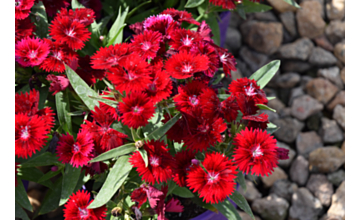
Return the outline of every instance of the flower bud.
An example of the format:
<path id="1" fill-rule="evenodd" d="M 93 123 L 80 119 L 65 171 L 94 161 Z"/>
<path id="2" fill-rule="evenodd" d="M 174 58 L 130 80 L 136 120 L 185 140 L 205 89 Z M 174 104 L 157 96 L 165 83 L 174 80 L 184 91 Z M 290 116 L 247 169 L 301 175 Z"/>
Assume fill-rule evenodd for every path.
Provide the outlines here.
<path id="1" fill-rule="evenodd" d="M 140 140 L 135 142 L 135 146 L 138 150 L 140 148 L 144 145 L 143 141 Z"/>
<path id="2" fill-rule="evenodd" d="M 111 213 L 114 217 L 118 217 L 121 216 L 122 209 L 120 207 L 116 207 L 112 209 Z"/>
<path id="3" fill-rule="evenodd" d="M 199 165 L 199 161 L 197 159 L 193 159 L 192 158 L 191 163 L 195 165 Z"/>
<path id="4" fill-rule="evenodd" d="M 101 41 L 105 40 L 104 39 L 104 36 L 100 36 L 99 39 Z"/>
<path id="5" fill-rule="evenodd" d="M 52 172 L 56 172 L 58 169 L 58 167 L 56 166 L 52 166 L 51 169 Z"/>

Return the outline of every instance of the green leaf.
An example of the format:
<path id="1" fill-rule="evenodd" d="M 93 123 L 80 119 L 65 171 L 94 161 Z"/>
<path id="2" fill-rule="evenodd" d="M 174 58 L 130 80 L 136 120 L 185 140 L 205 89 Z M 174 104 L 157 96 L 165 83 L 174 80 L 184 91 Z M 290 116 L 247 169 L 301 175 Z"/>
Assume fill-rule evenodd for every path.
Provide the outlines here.
<path id="1" fill-rule="evenodd" d="M 260 104 L 256 104 L 258 108 L 259 106 L 260 109 L 269 110 L 275 112 L 276 112 L 276 110 L 271 108 L 266 105 Z"/>
<path id="2" fill-rule="evenodd" d="M 225 76 L 225 74 L 223 73 L 221 74 L 219 74 L 215 76 L 216 78 L 212 84 L 212 85 L 216 85 L 216 84 L 220 83 L 220 82 Z"/>
<path id="3" fill-rule="evenodd" d="M 138 9 L 147 4 L 151 3 L 151 0 L 144 2 L 138 5 L 130 11 L 126 17 L 125 21 L 126 20 L 132 16 Z M 175 0 L 171 0 L 173 1 Z"/>
<path id="4" fill-rule="evenodd" d="M 294 1 L 296 0 L 284 0 L 285 2 L 297 8 L 302 8 Z"/>
<path id="5" fill-rule="evenodd" d="M 233 194 L 230 197 L 230 199 L 234 201 L 238 207 L 245 211 L 251 218 L 255 220 L 255 218 L 249 205 L 246 199 L 236 190 L 235 190 Z"/>
<path id="6" fill-rule="evenodd" d="M 140 149 L 138 149 L 138 151 L 142 157 L 144 161 L 145 165 L 145 167 L 148 167 L 148 156 L 146 151 L 142 148 Z"/>
<path id="7" fill-rule="evenodd" d="M 15 201 L 22 207 L 32 212 L 33 210 L 27 195 L 27 193 L 20 178 L 17 178 L 18 185 L 19 186 L 15 187 Z"/>
<path id="8" fill-rule="evenodd" d="M 132 170 L 132 165 L 128 162 L 129 156 L 123 156 L 118 159 L 111 170 L 110 171 L 108 176 L 99 192 L 95 198 L 95 200 L 86 208 L 91 209 L 97 208 L 107 203 L 118 190 L 124 182 L 128 175 L 129 175 L 131 168 Z"/>
<path id="9" fill-rule="evenodd" d="M 67 65 L 65 63 L 67 76 L 71 84 L 75 91 L 81 99 L 90 110 L 94 110 L 94 107 L 99 105 L 98 101 L 95 100 L 90 98 L 89 96 L 98 97 L 99 97 L 99 95 L 87 85 L 87 83 L 75 72 Z"/>
<path id="10" fill-rule="evenodd" d="M 239 171 L 237 176 L 236 180 L 240 185 L 245 193 L 247 189 L 247 188 L 243 172 Z"/>
<path id="11" fill-rule="evenodd" d="M 71 3 L 71 5 L 72 9 L 83 8 L 85 8 L 83 5 L 76 0 L 72 0 Z"/>
<path id="12" fill-rule="evenodd" d="M 246 20 L 246 13 L 245 13 L 243 4 L 239 4 L 237 7 L 237 10 L 236 11 L 242 19 Z"/>
<path id="13" fill-rule="evenodd" d="M 74 190 L 80 175 L 81 171 L 81 167 L 75 168 L 77 167 L 74 167 L 70 164 L 66 164 L 65 171 L 63 177 L 62 188 L 60 200 L 59 205 L 60 206 L 66 203 L 69 197 L 73 192 Z"/>
<path id="14" fill-rule="evenodd" d="M 135 130 L 136 129 L 131 128 L 131 131 L 132 137 L 134 141 L 135 142 L 139 140 L 141 140 L 140 136 L 139 136 Z"/>
<path id="15" fill-rule="evenodd" d="M 39 90 L 39 96 L 40 94 L 39 100 L 38 109 L 43 109 L 45 104 L 45 102 L 47 99 L 48 94 L 49 92 L 49 88 L 44 86 L 45 87 L 41 87 Z"/>
<path id="16" fill-rule="evenodd" d="M 268 101 L 275 99 L 277 97 L 267 97 Z"/>
<path id="17" fill-rule="evenodd" d="M 38 183 L 47 187 L 51 189 L 53 188 L 53 184 L 50 180 L 46 180 L 41 182 L 39 180 L 44 175 L 41 171 L 34 167 L 26 168 L 21 167 L 19 170 L 18 176 L 22 179 Z"/>
<path id="18" fill-rule="evenodd" d="M 118 15 L 115 21 L 110 29 L 109 33 L 107 38 L 109 43 L 106 45 L 111 45 L 119 43 L 121 43 L 123 38 L 123 31 L 122 31 L 125 25 L 125 19 L 128 13 L 129 8 L 128 6 L 122 14 L 121 11 L 121 5 L 119 8 Z"/>
<path id="19" fill-rule="evenodd" d="M 38 180 L 37 182 L 40 183 L 44 181 L 48 180 L 53 177 L 59 174 L 60 172 L 61 174 L 62 169 L 58 169 L 58 170 L 54 172 L 50 170 L 51 171 L 49 171 Z"/>
<path id="20" fill-rule="evenodd" d="M 188 0 L 185 6 L 185 8 L 193 8 L 198 6 L 202 4 L 205 0 Z"/>
<path id="21" fill-rule="evenodd" d="M 72 133 L 72 126 L 71 117 L 68 113 L 70 112 L 70 106 L 68 94 L 67 89 L 66 91 L 62 91 L 58 92 L 55 96 L 56 106 L 57 113 L 59 122 L 62 127 L 66 129 L 63 130 L 70 132 L 68 133 Z"/>
<path id="22" fill-rule="evenodd" d="M 116 157 L 128 154 L 136 151 L 135 144 L 133 143 L 129 143 L 127 144 L 126 144 L 110 150 L 106 152 L 101 154 L 95 158 L 90 161 L 90 163 L 96 162 L 103 161 Z"/>
<path id="23" fill-rule="evenodd" d="M 235 207 L 234 206 L 230 201 L 226 199 L 224 202 L 215 204 L 212 205 L 229 220 L 240 220 L 242 219 L 239 214 Z M 236 190 L 235 191 L 236 193 Z"/>
<path id="24" fill-rule="evenodd" d="M 276 73 L 278 70 L 280 66 L 280 60 L 274 60 L 264 66 L 258 70 L 249 77 L 249 79 L 254 79 L 260 87 L 262 90 L 266 85 Z"/>
<path id="25" fill-rule="evenodd" d="M 174 146 L 176 153 L 177 153 L 181 151 L 184 144 L 185 143 L 180 143 L 174 142 Z"/>
<path id="26" fill-rule="evenodd" d="M 155 140 L 160 140 L 161 137 L 176 123 L 181 116 L 180 112 L 171 119 L 161 127 L 156 130 L 147 136 L 144 140 L 144 141 Z"/>
<path id="27" fill-rule="evenodd" d="M 184 187 L 176 187 L 172 192 L 172 194 L 174 194 L 183 198 L 193 198 L 194 196 L 194 195 L 188 188 Z"/>
<path id="28" fill-rule="evenodd" d="M 16 202 L 15 203 L 15 217 L 18 218 L 22 219 L 23 220 L 30 220 L 30 219 L 22 207 Z"/>
<path id="29" fill-rule="evenodd" d="M 230 94 L 218 94 L 218 96 L 217 94 L 218 98 L 224 100 L 230 97 Z"/>
<path id="30" fill-rule="evenodd" d="M 34 23 L 36 27 L 36 35 L 40 38 L 47 38 L 48 36 L 48 20 L 45 8 L 42 1 L 40 1 L 31 8 L 32 14 L 36 15 L 35 16 L 31 16 L 32 20 Z"/>
<path id="31" fill-rule="evenodd" d="M 220 44 L 220 31 L 219 27 L 218 22 L 215 16 L 207 16 L 209 17 L 205 18 L 206 23 L 210 26 L 211 30 L 211 31 L 213 35 L 212 39 L 213 39 L 215 44 L 219 46 Z"/>
<path id="32" fill-rule="evenodd" d="M 266 131 L 271 134 L 275 132 L 280 128 L 278 127 L 274 124 L 270 122 L 267 124 L 267 128 Z"/>
<path id="33" fill-rule="evenodd" d="M 268 11 L 272 9 L 270 6 L 258 3 L 252 2 L 248 0 L 243 0 L 243 11 L 244 9 L 245 13 L 249 13 L 264 12 Z"/>
<path id="34" fill-rule="evenodd" d="M 58 157 L 56 155 L 49 152 L 45 152 L 45 153 L 22 164 L 21 165 L 22 168 L 35 167 L 40 166 L 57 165 L 61 165 L 61 162 L 58 161 Z"/>
<path id="35" fill-rule="evenodd" d="M 62 176 L 54 183 L 54 187 L 53 190 L 48 190 L 48 192 L 47 192 L 40 208 L 39 215 L 47 213 L 59 207 L 59 203 L 61 194 L 61 189 L 62 181 L 63 177 Z"/>

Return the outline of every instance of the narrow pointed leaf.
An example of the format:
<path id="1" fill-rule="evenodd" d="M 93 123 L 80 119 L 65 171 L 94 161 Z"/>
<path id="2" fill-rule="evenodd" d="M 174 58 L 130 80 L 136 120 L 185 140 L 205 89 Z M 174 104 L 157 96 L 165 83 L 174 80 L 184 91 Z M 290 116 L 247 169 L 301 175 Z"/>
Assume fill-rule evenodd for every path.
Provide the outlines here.
<path id="1" fill-rule="evenodd" d="M 23 208 L 16 202 L 15 203 L 15 217 L 18 218 L 22 219 L 23 220 L 30 220 L 30 219 Z"/>
<path id="2" fill-rule="evenodd" d="M 48 94 L 49 92 L 49 88 L 47 87 L 41 87 L 39 91 L 39 95 L 40 95 L 39 99 L 39 103 L 38 107 L 39 109 L 43 109 L 45 104 L 45 102 L 47 99 Z"/>
<path id="3" fill-rule="evenodd" d="M 202 4 L 205 0 L 188 0 L 185 6 L 185 8 L 193 8 L 198 6 Z"/>
<path id="4" fill-rule="evenodd" d="M 144 141 L 155 140 L 160 140 L 161 137 L 177 122 L 181 116 L 181 114 L 179 113 L 176 115 L 161 127 L 150 134 L 144 139 Z"/>
<path id="5" fill-rule="evenodd" d="M 239 214 L 235 207 L 234 206 L 230 201 L 226 199 L 224 202 L 215 204 L 212 205 L 229 220 L 240 220 L 242 219 Z"/>
<path id="6" fill-rule="evenodd" d="M 56 155 L 49 152 L 45 152 L 45 153 L 22 164 L 21 165 L 22 168 L 35 167 L 40 166 L 57 165 L 61 165 L 61 162 L 58 161 L 58 157 Z"/>
<path id="7" fill-rule="evenodd" d="M 27 193 L 20 178 L 17 178 L 18 184 L 17 188 L 16 186 L 15 189 L 15 201 L 22 207 L 32 212 L 33 210 L 27 195 Z"/>
<path id="8" fill-rule="evenodd" d="M 138 151 L 142 157 L 144 161 L 145 165 L 145 167 L 148 167 L 148 156 L 146 151 L 142 148 L 138 150 Z"/>
<path id="9" fill-rule="evenodd" d="M 92 203 L 86 208 L 91 209 L 97 208 L 107 203 L 118 190 L 124 182 L 127 177 L 132 169 L 132 165 L 128 162 L 129 156 L 123 156 L 118 159 L 111 170 L 110 171 L 108 176 L 99 192 Z"/>
<path id="10" fill-rule="evenodd" d="M 75 72 L 67 65 L 65 63 L 66 69 L 66 73 L 69 80 L 71 84 L 75 91 L 81 99 L 90 110 L 94 110 L 94 107 L 99 105 L 98 101 L 95 100 L 90 98 L 89 96 L 98 97 L 99 97 L 99 95 L 87 85 L 87 83 Z"/>
<path id="11" fill-rule="evenodd" d="M 48 35 L 48 21 L 47 14 L 45 8 L 45 7 L 42 1 L 40 1 L 34 5 L 31 9 L 32 14 L 34 14 L 34 16 L 31 16 L 32 20 L 34 23 L 36 27 L 36 35 L 40 38 L 46 38 Z"/>
<path id="12" fill-rule="evenodd" d="M 268 101 L 275 99 L 277 97 L 267 97 Z"/>
<path id="13" fill-rule="evenodd" d="M 249 205 L 246 199 L 236 190 L 235 190 L 233 194 L 230 197 L 230 199 L 234 201 L 238 207 L 245 211 L 251 218 L 255 220 L 255 218 Z"/>
<path id="14" fill-rule="evenodd" d="M 240 185 L 245 193 L 247 189 L 247 188 L 244 175 L 243 172 L 239 171 L 238 175 L 237 176 L 236 180 Z"/>
<path id="15" fill-rule="evenodd" d="M 301 8 L 297 3 L 295 0 L 284 0 L 285 2 L 297 8 Z"/>
<path id="16" fill-rule="evenodd" d="M 123 38 L 123 30 L 125 22 L 125 19 L 128 13 L 129 7 L 128 7 L 123 11 L 125 12 L 121 12 L 121 5 L 119 8 L 118 15 L 115 21 L 110 29 L 108 36 L 108 42 L 112 42 L 110 43 L 113 44 L 121 43 Z"/>
<path id="17" fill-rule="evenodd" d="M 262 67 L 250 76 L 249 79 L 254 79 L 260 87 L 261 89 L 265 87 L 267 84 L 277 72 L 280 66 L 280 61 L 278 60 L 274 60 Z"/>
<path id="18" fill-rule="evenodd" d="M 172 192 L 172 194 L 179 196 L 183 198 L 193 198 L 194 196 L 194 195 L 188 188 L 184 187 L 176 187 Z"/>
<path id="19" fill-rule="evenodd" d="M 44 181 L 48 180 L 53 177 L 59 174 L 59 172 L 60 174 L 62 170 L 60 169 L 54 172 L 50 170 L 51 171 L 49 171 L 38 180 L 38 183 L 40 183 Z"/>
<path id="20" fill-rule="evenodd" d="M 271 134 L 277 131 L 280 127 L 279 127 L 274 124 L 270 122 L 267 124 L 267 126 L 266 131 Z"/>
<path id="21" fill-rule="evenodd" d="M 64 130 L 70 132 L 68 133 L 72 133 L 72 129 L 71 116 L 68 114 L 70 110 L 70 105 L 68 95 L 69 94 L 65 91 L 60 91 L 55 95 L 56 107 L 58 119 L 61 126 L 63 126 Z"/>
<path id="22" fill-rule="evenodd" d="M 131 131 L 132 137 L 134 141 L 135 142 L 139 140 L 141 140 L 140 136 L 138 135 L 135 129 L 131 128 Z"/>
<path id="23" fill-rule="evenodd" d="M 276 110 L 269 107 L 265 105 L 261 104 L 256 104 L 258 108 L 259 106 L 260 109 L 269 110 L 275 112 L 276 112 Z"/>
<path id="24" fill-rule="evenodd" d="M 53 184 L 50 180 L 38 181 L 45 175 L 40 170 L 34 167 L 25 168 L 21 167 L 19 170 L 18 176 L 22 179 L 38 183 L 51 189 L 55 186 Z"/>
<path id="25" fill-rule="evenodd" d="M 40 208 L 39 215 L 41 215 L 49 212 L 59 207 L 59 203 L 61 194 L 61 186 L 63 177 L 62 176 L 54 183 L 54 187 L 53 190 L 48 190 L 48 192 L 47 192 Z"/>
<path id="26" fill-rule="evenodd" d="M 110 150 L 98 156 L 90 161 L 90 163 L 96 162 L 103 161 L 116 157 L 128 154 L 136 151 L 135 144 L 133 143 L 129 143 L 127 144 L 126 144 Z"/>
<path id="27" fill-rule="evenodd" d="M 72 0 L 71 3 L 71 5 L 72 9 L 83 8 L 85 8 L 83 5 L 76 0 Z"/>
<path id="28" fill-rule="evenodd" d="M 249 13 L 264 12 L 268 11 L 272 9 L 273 8 L 267 5 L 253 2 L 252 2 L 248 0 L 243 0 L 243 3 L 242 3 L 244 7 L 243 8 L 245 12 L 245 13 Z"/>
<path id="29" fill-rule="evenodd" d="M 62 188 L 60 200 L 59 205 L 60 206 L 66 203 L 66 202 L 69 198 L 69 197 L 73 192 L 80 176 L 81 171 L 81 167 L 77 167 L 79 168 L 74 167 L 70 164 L 66 164 L 65 171 L 63 177 Z"/>

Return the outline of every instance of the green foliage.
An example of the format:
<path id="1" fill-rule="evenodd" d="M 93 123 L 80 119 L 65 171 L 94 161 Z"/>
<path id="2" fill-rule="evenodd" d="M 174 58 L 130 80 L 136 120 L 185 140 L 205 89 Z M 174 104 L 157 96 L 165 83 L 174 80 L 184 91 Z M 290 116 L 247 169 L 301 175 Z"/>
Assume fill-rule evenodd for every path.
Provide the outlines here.
<path id="1" fill-rule="evenodd" d="M 263 89 L 276 73 L 278 70 L 280 66 L 280 61 L 278 60 L 274 60 L 262 67 L 250 76 L 249 79 L 254 79 L 260 87 L 262 89 Z"/>
<path id="2" fill-rule="evenodd" d="M 247 189 L 247 188 L 245 180 L 244 173 L 240 171 L 239 172 L 237 175 L 236 181 L 239 183 L 242 188 L 245 193 Z"/>
<path id="3" fill-rule="evenodd" d="M 223 202 L 215 204 L 212 205 L 229 220 L 240 220 L 242 219 L 239 214 L 235 207 L 233 206 L 229 200 L 224 200 Z M 236 189 L 235 192 L 237 192 Z"/>
<path id="4" fill-rule="evenodd" d="M 33 210 L 29 200 L 25 189 L 21 180 L 18 177 L 17 183 L 18 181 L 18 185 L 19 186 L 15 187 L 15 201 L 22 207 L 32 212 Z"/>
<path id="5" fill-rule="evenodd" d="M 247 201 L 236 189 L 233 194 L 230 197 L 230 199 L 234 201 L 238 207 L 239 207 L 247 213 L 251 218 L 255 220 L 255 218 Z"/>
<path id="6" fill-rule="evenodd" d="M 110 159 L 128 154 L 133 152 L 136 150 L 135 145 L 134 143 L 130 143 L 126 144 L 110 150 L 106 152 L 101 154 L 95 158 L 90 161 L 91 163 L 95 162 L 104 161 Z"/>
<path id="7" fill-rule="evenodd" d="M 40 38 L 44 38 L 48 37 L 48 27 L 49 27 L 47 15 L 42 1 L 40 1 L 34 5 L 31 9 L 31 11 L 34 16 L 31 16 L 32 22 L 34 22 L 34 23 L 36 27 L 36 35 Z"/>
<path id="8" fill-rule="evenodd" d="M 81 167 L 77 168 L 74 167 L 70 164 L 66 164 L 65 171 L 63 177 L 61 195 L 59 205 L 60 206 L 66 203 L 69 197 L 73 192 L 75 188 L 78 179 L 79 179 L 81 172 Z"/>
<path id="9" fill-rule="evenodd" d="M 204 0 L 188 0 L 185 6 L 185 8 L 192 8 L 196 7 L 200 5 L 204 2 L 206 1 Z"/>

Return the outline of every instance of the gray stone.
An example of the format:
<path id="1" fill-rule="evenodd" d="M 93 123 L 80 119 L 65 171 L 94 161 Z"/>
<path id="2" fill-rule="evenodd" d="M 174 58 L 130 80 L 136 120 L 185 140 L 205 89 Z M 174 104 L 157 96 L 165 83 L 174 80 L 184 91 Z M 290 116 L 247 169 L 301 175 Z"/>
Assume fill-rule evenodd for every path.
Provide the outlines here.
<path id="1" fill-rule="evenodd" d="M 334 49 L 334 53 L 335 57 L 339 59 L 344 65 L 345 63 L 345 44 L 344 42 L 340 42 L 336 44 Z"/>
<path id="2" fill-rule="evenodd" d="M 263 183 L 265 188 L 269 188 L 273 185 L 276 180 L 283 179 L 288 179 L 288 177 L 286 173 L 280 167 L 276 167 L 271 175 L 267 176 L 260 176 L 260 178 Z"/>
<path id="3" fill-rule="evenodd" d="M 296 191 L 297 191 L 298 187 L 295 183 L 293 183 L 288 180 L 277 180 L 274 184 L 270 190 L 270 193 L 276 194 L 276 195 L 285 199 L 289 202 L 291 201 L 292 194 Z"/>
<path id="4" fill-rule="evenodd" d="M 278 20 L 274 13 L 272 12 L 274 11 L 268 11 L 264 12 L 260 12 L 254 13 L 254 16 L 255 20 L 262 21 L 270 21 L 277 22 Z"/>
<path id="5" fill-rule="evenodd" d="M 297 9 L 296 7 L 291 5 L 287 3 L 282 0 L 267 0 L 272 7 L 277 11 L 281 13 L 289 11 L 296 11 Z"/>
<path id="6" fill-rule="evenodd" d="M 294 99 L 301 96 L 305 94 L 303 89 L 300 85 L 300 87 L 292 88 L 290 94 L 288 105 L 291 106 L 293 102 Z"/>
<path id="7" fill-rule="evenodd" d="M 308 158 L 310 153 L 315 149 L 323 147 L 323 145 L 320 136 L 319 137 L 315 131 L 311 131 L 309 132 L 302 132 L 297 136 L 296 141 L 296 149 L 298 154 L 303 156 L 306 158 Z"/>
<path id="8" fill-rule="evenodd" d="M 323 110 L 324 106 L 320 102 L 308 95 L 305 95 L 295 98 L 291 106 L 291 115 L 302 121 L 306 119 L 310 116 L 314 114 Z"/>
<path id="9" fill-rule="evenodd" d="M 319 2 L 319 3 L 321 6 L 321 8 L 319 8 L 319 12 L 317 13 L 321 14 L 322 18 L 326 17 L 325 16 L 325 13 L 324 0 L 299 0 L 299 4 L 300 3 L 307 1 L 315 1 Z"/>
<path id="10" fill-rule="evenodd" d="M 284 103 L 282 103 L 282 101 L 280 99 L 276 98 L 271 100 L 269 100 L 267 105 L 271 108 L 276 110 L 276 112 L 280 112 L 282 109 L 286 107 Z"/>
<path id="11" fill-rule="evenodd" d="M 253 220 L 247 213 L 240 211 L 238 211 L 239 214 L 242 219 L 243 220 Z M 254 216 L 255 218 L 255 220 L 261 220 L 258 216 Z"/>
<path id="12" fill-rule="evenodd" d="M 276 83 L 278 87 L 283 88 L 291 88 L 295 86 L 296 84 L 300 82 L 300 76 L 299 74 L 290 72 L 290 73 L 281 74 L 276 80 Z"/>
<path id="13" fill-rule="evenodd" d="M 291 204 L 292 204 L 289 210 L 289 219 L 294 220 L 317 220 L 319 215 L 322 213 L 323 209 L 321 203 L 318 199 L 314 197 L 308 189 L 304 188 L 299 188 L 292 196 L 292 200 Z"/>
<path id="14" fill-rule="evenodd" d="M 344 40 L 345 38 L 345 22 L 342 22 L 338 20 L 334 20 L 330 22 L 330 24 L 326 27 L 325 32 L 326 36 L 333 45 Z"/>
<path id="15" fill-rule="evenodd" d="M 323 34 L 325 29 L 326 24 L 323 19 L 321 15 L 321 5 L 319 2 L 313 1 L 305 1 L 307 2 L 302 2 L 300 5 L 301 9 L 298 10 L 296 16 L 299 34 L 303 37 L 314 38 Z"/>
<path id="16" fill-rule="evenodd" d="M 319 148 L 311 152 L 309 156 L 309 169 L 311 172 L 330 173 L 335 171 L 345 163 L 345 154 L 342 150 L 337 147 L 326 147 L 322 148 Z"/>
<path id="17" fill-rule="evenodd" d="M 252 204 L 252 210 L 260 215 L 262 219 L 267 220 L 285 220 L 289 206 L 289 203 L 284 199 L 274 194 L 270 194 L 270 195 L 264 198 L 255 200 Z"/>
<path id="18" fill-rule="evenodd" d="M 291 115 L 291 108 L 287 107 L 285 108 L 284 108 L 279 111 L 279 115 L 281 118 L 290 117 Z"/>
<path id="19" fill-rule="evenodd" d="M 282 62 L 281 68 L 282 72 L 296 72 L 301 73 L 305 72 L 309 70 L 314 66 L 308 62 L 297 60 L 289 60 L 287 61 Z"/>
<path id="20" fill-rule="evenodd" d="M 294 182 L 295 182 L 300 186 L 301 186 L 305 185 L 309 175 L 308 165 L 309 165 L 308 161 L 301 155 L 299 155 L 293 162 L 290 168 L 290 179 Z"/>
<path id="21" fill-rule="evenodd" d="M 301 84 L 300 84 L 305 91 L 306 87 L 307 83 L 314 79 L 314 78 L 308 75 L 303 75 L 301 78 Z"/>
<path id="22" fill-rule="evenodd" d="M 311 131 L 319 131 L 321 124 L 321 119 L 323 115 L 322 112 L 319 112 L 309 117 L 306 121 L 306 127 Z"/>
<path id="23" fill-rule="evenodd" d="M 311 174 L 306 186 L 320 201 L 322 205 L 327 207 L 330 205 L 331 201 L 331 197 L 334 191 L 332 184 L 328 181 L 326 176 L 322 174 Z"/>
<path id="24" fill-rule="evenodd" d="M 322 118 L 321 121 L 321 128 L 319 132 L 320 135 L 324 143 L 335 143 L 340 142 L 344 140 L 344 136 L 343 132 L 337 124 L 335 120 L 331 120 L 326 118 Z"/>
<path id="25" fill-rule="evenodd" d="M 335 107 L 336 105 L 340 105 L 345 106 L 345 90 L 344 90 L 340 91 L 340 92 L 336 94 L 335 98 L 326 106 L 328 110 L 332 111 Z"/>
<path id="26" fill-rule="evenodd" d="M 344 170 L 340 169 L 341 170 L 338 170 L 332 173 L 327 174 L 327 177 L 328 181 L 336 186 L 339 186 L 342 182 L 343 181 L 345 180 L 345 174 Z"/>
<path id="27" fill-rule="evenodd" d="M 281 46 L 278 51 L 277 54 L 278 54 L 280 58 L 287 59 L 296 59 L 306 61 L 309 56 L 314 48 L 314 44 L 312 42 L 309 38 L 301 38 L 292 43 L 286 44 Z"/>
<path id="28" fill-rule="evenodd" d="M 326 5 L 326 10 L 327 18 L 330 20 L 342 20 L 345 16 L 345 0 L 329 0 L 327 4 Z"/>
<path id="29" fill-rule="evenodd" d="M 268 116 L 268 120 L 271 121 L 272 121 L 279 118 L 279 117 L 278 113 L 267 110 L 260 110 L 260 114 L 263 113 L 267 114 Z"/>
<path id="30" fill-rule="evenodd" d="M 247 62 L 237 59 L 236 60 L 237 64 L 237 68 L 241 73 L 243 76 L 248 78 L 252 75 L 253 71 L 251 71 L 247 64 L 245 63 Z M 245 47 L 244 45 L 243 47 Z"/>
<path id="31" fill-rule="evenodd" d="M 345 220 L 340 217 L 334 216 L 329 216 L 326 214 L 325 214 L 318 220 Z"/>
<path id="32" fill-rule="evenodd" d="M 231 52 L 235 55 L 240 48 L 241 46 L 241 36 L 240 32 L 236 29 L 229 27 L 226 32 L 226 37 L 225 44 L 229 47 Z"/>
<path id="33" fill-rule="evenodd" d="M 317 76 L 323 77 L 327 79 L 337 86 L 340 88 L 338 89 L 344 89 L 344 85 L 340 76 L 340 69 L 336 66 L 332 67 L 323 69 L 319 69 L 317 73 Z"/>
<path id="34" fill-rule="evenodd" d="M 252 48 L 261 53 L 267 54 L 269 55 L 274 53 L 278 49 L 282 42 L 283 30 L 282 24 L 279 22 L 264 22 L 252 21 L 245 24 L 246 25 L 241 25 L 241 32 L 244 37 L 244 41 Z"/>
<path id="35" fill-rule="evenodd" d="M 328 216 L 341 217 L 339 218 L 345 219 L 345 179 L 338 188 L 333 196 L 332 195 L 332 200 L 331 205 L 327 213 Z"/>
<path id="36" fill-rule="evenodd" d="M 279 160 L 279 162 L 278 166 L 283 167 L 281 168 L 285 168 L 289 167 L 294 158 L 296 154 L 296 152 L 286 144 L 278 141 L 277 144 L 279 148 L 284 148 L 289 150 L 289 155 L 288 153 L 289 158 L 285 160 Z"/>
<path id="37" fill-rule="evenodd" d="M 334 109 L 333 115 L 333 119 L 341 126 L 341 128 L 345 130 L 345 108 L 342 106 L 338 104 Z"/>
<path id="38" fill-rule="evenodd" d="M 234 29 L 239 29 L 240 25 L 242 19 L 238 13 L 231 13 L 231 15 L 229 23 L 229 27 L 236 28 Z"/>
<path id="39" fill-rule="evenodd" d="M 238 69 L 236 69 L 236 71 L 231 70 L 231 78 L 232 80 L 236 80 L 242 78 L 243 78 L 241 71 Z"/>
<path id="40" fill-rule="evenodd" d="M 279 128 L 274 134 L 277 139 L 284 142 L 288 143 L 292 143 L 296 138 L 299 133 L 304 127 L 304 123 L 299 121 L 296 119 L 289 117 L 285 118 L 276 119 L 272 122 L 279 127 Z"/>
<path id="41" fill-rule="evenodd" d="M 337 61 L 335 56 L 331 53 L 328 51 L 324 50 L 324 49 L 319 47 L 315 47 L 312 51 L 309 57 L 309 59 L 308 61 L 312 64 L 318 66 L 328 66 L 335 65 Z"/>
<path id="42" fill-rule="evenodd" d="M 306 86 L 306 91 L 308 94 L 324 104 L 327 104 L 335 95 L 339 90 L 339 88 L 331 83 L 331 82 L 325 79 L 321 78 L 315 78 L 307 83 Z"/>
<path id="43" fill-rule="evenodd" d="M 240 188 L 239 186 L 238 190 L 249 202 L 253 202 L 254 200 L 262 197 L 262 194 L 258 191 L 253 182 L 249 180 L 245 180 L 247 189 L 245 193 L 241 186 Z"/>
<path id="44" fill-rule="evenodd" d="M 250 171 L 249 174 L 245 176 L 245 178 L 251 181 L 256 182 L 260 182 L 260 176 L 250 174 Z"/>
<path id="45" fill-rule="evenodd" d="M 261 67 L 268 63 L 269 61 L 269 59 L 267 55 L 254 51 L 245 46 L 242 46 L 239 53 L 240 56 L 245 62 L 249 68 L 251 72 L 255 72 L 256 71 Z"/>
<path id="46" fill-rule="evenodd" d="M 345 85 L 345 66 L 341 71 L 340 75 L 343 82 Z"/>
<path id="47" fill-rule="evenodd" d="M 296 23 L 295 16 L 294 12 L 290 11 L 282 13 L 279 15 L 281 22 L 282 22 L 284 27 L 289 33 L 292 37 L 298 36 L 297 35 L 297 27 Z"/>
<path id="48" fill-rule="evenodd" d="M 321 35 L 313 39 L 318 47 L 320 47 L 330 52 L 332 52 L 334 49 L 334 47 L 329 41 L 325 35 L 324 33 L 323 35 Z"/>

